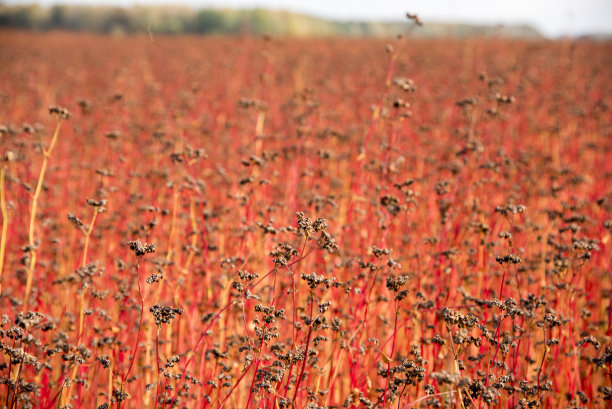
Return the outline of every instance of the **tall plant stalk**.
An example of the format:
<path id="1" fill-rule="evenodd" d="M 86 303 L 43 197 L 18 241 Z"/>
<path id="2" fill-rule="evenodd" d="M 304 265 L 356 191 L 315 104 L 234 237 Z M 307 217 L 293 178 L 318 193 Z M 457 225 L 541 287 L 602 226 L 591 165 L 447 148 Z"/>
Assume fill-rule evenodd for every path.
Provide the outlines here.
<path id="1" fill-rule="evenodd" d="M 69 114 L 64 108 L 56 107 L 51 107 L 49 113 L 57 115 L 57 121 L 55 130 L 50 144 L 48 148 L 43 148 L 43 160 L 40 171 L 36 189 L 32 197 L 32 201 L 29 225 L 28 234 L 28 247 L 30 254 L 30 260 L 27 272 L 26 283 L 23 302 L 23 309 L 27 310 L 30 295 L 37 256 L 37 245 L 35 239 L 35 225 L 38 203 L 50 157 L 53 150 L 57 142 L 63 119 L 64 120 L 69 118 Z"/>

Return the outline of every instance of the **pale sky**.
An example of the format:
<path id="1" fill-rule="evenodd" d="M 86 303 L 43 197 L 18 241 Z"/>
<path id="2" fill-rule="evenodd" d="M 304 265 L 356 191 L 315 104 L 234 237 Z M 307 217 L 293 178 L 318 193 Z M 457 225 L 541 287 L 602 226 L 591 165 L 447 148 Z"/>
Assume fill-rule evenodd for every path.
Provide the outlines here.
<path id="1" fill-rule="evenodd" d="M 238 8 L 247 8 L 260 7 L 289 10 L 337 20 L 402 20 L 406 12 L 416 13 L 426 25 L 427 20 L 438 21 L 498 24 L 531 24 L 545 35 L 555 37 L 565 35 L 600 34 L 612 34 L 612 0 L 431 0 L 409 1 L 387 0 L 309 0 L 305 1 L 287 0 L 213 0 L 206 1 L 188 0 L 169 0 L 61 0 L 62 4 L 110 5 L 121 6 L 164 4 L 186 5 L 195 8 L 217 7 Z M 0 0 L 6 4 L 28 4 L 37 1 L 33 0 Z M 47 6 L 59 2 L 54 0 L 42 0 L 38 3 Z"/>

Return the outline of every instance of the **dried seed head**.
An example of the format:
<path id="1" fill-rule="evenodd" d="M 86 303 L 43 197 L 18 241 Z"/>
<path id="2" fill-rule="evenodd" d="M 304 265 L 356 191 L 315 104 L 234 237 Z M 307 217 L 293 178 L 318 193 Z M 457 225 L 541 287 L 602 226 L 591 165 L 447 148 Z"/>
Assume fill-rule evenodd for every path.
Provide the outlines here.
<path id="1" fill-rule="evenodd" d="M 157 326 L 161 326 L 162 323 L 170 323 L 172 319 L 174 319 L 177 314 L 181 315 L 183 311 L 182 309 L 173 307 L 163 306 L 157 304 L 150 307 L 149 310 L 153 315 Z"/>
<path id="2" fill-rule="evenodd" d="M 416 87 L 414 82 L 412 79 L 401 77 L 399 77 L 394 79 L 393 83 L 400 89 L 406 92 L 412 92 L 416 91 Z"/>
<path id="3" fill-rule="evenodd" d="M 71 214 L 68 214 L 67 217 L 75 226 L 75 227 L 80 228 L 82 229 L 84 226 L 83 222 L 77 217 Z"/>
<path id="4" fill-rule="evenodd" d="M 101 207 L 105 205 L 107 200 L 103 199 L 100 200 L 90 199 L 89 198 L 86 200 L 88 205 L 94 207 Z"/>
<path id="5" fill-rule="evenodd" d="M 406 17 L 410 20 L 414 22 L 415 24 L 419 26 L 423 26 L 423 24 L 422 22 L 416 14 L 406 13 Z"/>
<path id="6" fill-rule="evenodd" d="M 107 132 L 105 135 L 105 137 L 109 139 L 116 140 L 121 137 L 122 132 L 118 130 L 114 130 L 114 131 Z"/>
<path id="7" fill-rule="evenodd" d="M 52 106 L 49 108 L 49 112 L 51 115 L 55 115 L 60 119 L 68 119 L 70 118 L 70 114 L 66 108 L 59 106 Z"/>
<path id="8" fill-rule="evenodd" d="M 107 355 L 102 355 L 97 358 L 98 362 L 102 365 L 102 367 L 106 369 L 110 367 L 111 365 L 111 361 L 109 356 Z"/>
<path id="9" fill-rule="evenodd" d="M 508 263 L 514 264 L 518 264 L 522 263 L 522 259 L 517 255 L 509 254 L 508 255 L 500 256 L 496 256 L 496 261 L 501 264 Z"/>
<path id="10" fill-rule="evenodd" d="M 81 99 L 77 100 L 77 103 L 81 109 L 81 110 L 83 114 L 87 114 L 91 113 L 92 109 L 92 105 L 91 101 L 84 99 Z"/>
<path id="11" fill-rule="evenodd" d="M 133 251 L 137 258 L 142 258 L 146 254 L 155 252 L 156 246 L 153 244 L 142 243 L 138 238 L 136 241 L 128 241 L 127 243 L 132 251 Z"/>

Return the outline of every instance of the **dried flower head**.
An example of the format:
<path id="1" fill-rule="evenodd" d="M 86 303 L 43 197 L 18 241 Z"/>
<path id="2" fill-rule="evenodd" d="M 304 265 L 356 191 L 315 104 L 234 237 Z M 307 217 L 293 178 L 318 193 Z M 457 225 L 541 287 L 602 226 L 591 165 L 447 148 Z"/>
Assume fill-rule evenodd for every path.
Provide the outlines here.
<path id="1" fill-rule="evenodd" d="M 163 306 L 157 304 L 148 308 L 153 315 L 157 326 L 161 326 L 162 323 L 170 323 L 172 319 L 174 319 L 177 314 L 181 316 L 183 309 L 173 307 Z"/>
<path id="2" fill-rule="evenodd" d="M 156 249 L 156 245 L 152 244 L 143 243 L 138 239 L 134 241 L 128 241 L 127 243 L 132 251 L 133 251 L 137 258 L 141 258 L 145 255 L 149 253 L 153 253 Z"/>
<path id="3" fill-rule="evenodd" d="M 51 106 L 49 109 L 49 114 L 54 115 L 55 115 L 60 119 L 68 119 L 70 118 L 70 114 L 66 108 L 59 106 Z"/>

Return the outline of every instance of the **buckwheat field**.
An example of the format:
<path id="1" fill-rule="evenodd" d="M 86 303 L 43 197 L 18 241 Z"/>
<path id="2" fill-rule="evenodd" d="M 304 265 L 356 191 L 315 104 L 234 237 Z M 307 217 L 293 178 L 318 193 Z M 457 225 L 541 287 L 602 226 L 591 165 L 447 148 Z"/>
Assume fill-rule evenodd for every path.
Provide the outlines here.
<path id="1" fill-rule="evenodd" d="M 612 408 L 612 232 L 611 43 L 580 40 L 428 39 L 291 39 L 268 37 L 125 36 L 0 31 L 0 196 L 2 228 L 0 246 L 0 408 L 398 408 Z"/>

